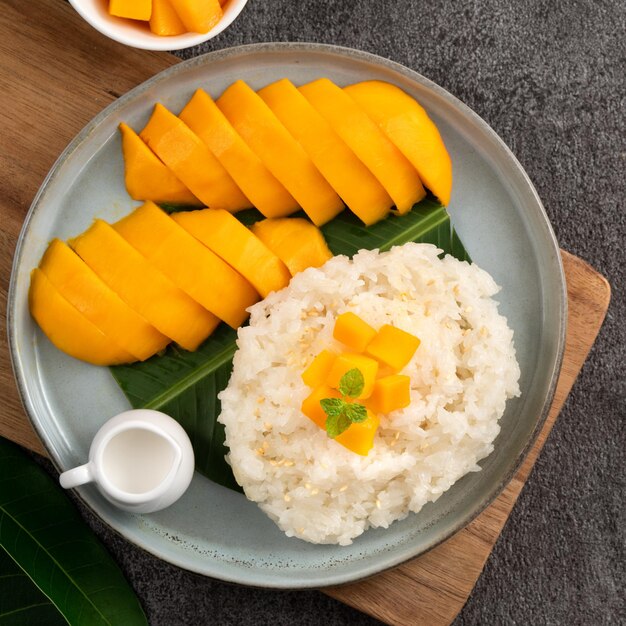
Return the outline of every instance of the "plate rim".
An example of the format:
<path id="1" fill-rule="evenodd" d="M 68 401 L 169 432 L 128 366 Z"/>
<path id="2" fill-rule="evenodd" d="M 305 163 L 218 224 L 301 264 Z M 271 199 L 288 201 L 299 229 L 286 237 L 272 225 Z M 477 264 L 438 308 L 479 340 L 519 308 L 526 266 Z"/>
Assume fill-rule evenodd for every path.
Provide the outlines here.
<path id="1" fill-rule="evenodd" d="M 468 106 L 455 96 L 418 72 L 399 63 L 369 52 L 338 45 L 303 42 L 266 42 L 235 46 L 206 53 L 178 63 L 157 73 L 116 99 L 90 120 L 72 139 L 56 160 L 45 177 L 32 202 L 23 223 L 14 252 L 7 302 L 7 330 L 9 354 L 18 393 L 29 421 L 39 438 L 56 470 L 61 469 L 35 417 L 35 409 L 31 401 L 20 360 L 15 329 L 17 274 L 30 224 L 37 213 L 46 192 L 67 160 L 97 126 L 119 108 L 156 84 L 190 68 L 215 62 L 242 54 L 270 53 L 274 52 L 319 53 L 370 63 L 392 71 L 432 91 L 473 121 L 493 141 L 519 174 L 536 207 L 538 216 L 547 232 L 560 287 L 556 303 L 560 326 L 556 344 L 555 357 L 550 369 L 550 381 L 539 418 L 534 428 L 510 469 L 481 501 L 477 502 L 472 512 L 461 519 L 422 549 L 412 550 L 408 546 L 398 555 L 389 559 L 380 567 L 373 565 L 359 567 L 357 573 L 326 573 L 318 579 L 280 582 L 272 577 L 265 583 L 253 582 L 250 576 L 237 577 L 192 567 L 181 559 L 165 557 L 149 547 L 147 542 L 139 543 L 122 530 L 112 526 L 78 490 L 73 491 L 83 504 L 108 528 L 140 549 L 184 569 L 218 580 L 265 588 L 288 589 L 323 588 L 366 579 L 423 555 L 439 545 L 473 522 L 486 508 L 498 498 L 517 472 L 529 453 L 544 425 L 551 407 L 563 361 L 567 328 L 568 305 L 566 279 L 558 242 L 542 202 L 531 180 L 516 156 L 490 125 Z"/>

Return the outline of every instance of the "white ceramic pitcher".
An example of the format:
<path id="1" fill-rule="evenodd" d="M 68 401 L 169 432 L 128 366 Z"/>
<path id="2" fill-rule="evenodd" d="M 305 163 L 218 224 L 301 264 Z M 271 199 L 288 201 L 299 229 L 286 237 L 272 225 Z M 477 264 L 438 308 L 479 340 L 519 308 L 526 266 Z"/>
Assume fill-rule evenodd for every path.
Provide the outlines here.
<path id="1" fill-rule="evenodd" d="M 97 433 L 92 442 L 87 463 L 62 473 L 59 480 L 62 487 L 71 488 L 93 481 L 104 497 L 121 509 L 137 513 L 149 513 L 165 508 L 178 499 L 187 489 L 192 479 L 194 468 L 194 454 L 189 438 L 183 429 L 175 420 L 163 413 L 153 410 L 138 409 L 126 411 L 108 420 Z"/>

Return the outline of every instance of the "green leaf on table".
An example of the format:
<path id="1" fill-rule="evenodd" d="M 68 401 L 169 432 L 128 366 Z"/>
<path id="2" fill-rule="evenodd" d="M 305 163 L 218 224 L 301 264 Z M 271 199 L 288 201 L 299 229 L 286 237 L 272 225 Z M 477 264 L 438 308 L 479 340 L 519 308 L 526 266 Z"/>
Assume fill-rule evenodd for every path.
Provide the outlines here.
<path id="1" fill-rule="evenodd" d="M 0 576 L 0 624 L 63 624 L 95 626 L 100 625 L 146 625 L 147 621 L 137 598 L 117 565 L 80 516 L 60 487 L 35 463 L 15 445 L 0 438 Z"/>
<path id="2" fill-rule="evenodd" d="M 216 421 L 221 408 L 217 395 L 228 383 L 235 349 L 236 332 L 222 324 L 197 352 L 190 353 L 171 345 L 162 356 L 156 356 L 143 363 L 114 367 L 110 369 L 134 408 L 151 408 L 161 410 L 178 420 L 190 436 L 194 448 L 197 470 L 212 480 L 233 489 L 239 489 L 224 456 L 227 452 L 223 426 Z M 320 229 L 334 255 L 353 255 L 361 249 L 379 249 L 383 251 L 411 241 L 435 244 L 445 252 L 461 260 L 470 260 L 451 224 L 449 214 L 432 196 L 428 196 L 404 216 L 393 215 L 367 228 L 347 210 Z M 238 219 L 247 225 L 263 218 L 258 211 L 248 210 L 237 214 Z M 180 207 L 166 207 L 172 211 Z"/>

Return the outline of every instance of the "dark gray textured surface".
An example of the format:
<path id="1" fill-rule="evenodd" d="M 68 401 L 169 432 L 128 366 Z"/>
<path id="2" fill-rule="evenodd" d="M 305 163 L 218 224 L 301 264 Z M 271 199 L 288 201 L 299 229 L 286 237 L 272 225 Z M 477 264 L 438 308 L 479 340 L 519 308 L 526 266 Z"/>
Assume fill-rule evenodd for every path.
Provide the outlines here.
<path id="1" fill-rule="evenodd" d="M 562 247 L 587 261 L 610 280 L 614 295 L 605 326 L 473 593 L 456 624 L 626 624 L 624 477 L 626 402 L 624 292 L 626 229 L 626 5 L 623 0 L 449 0 L 439 1 L 251 0 L 238 20 L 223 34 L 202 47 L 181 53 L 182 57 L 239 44 L 267 41 L 319 41 L 358 48 L 396 60 L 440 84 L 479 113 L 513 150 L 537 187 Z M 204 579 L 161 562 L 116 537 L 86 512 L 86 517 L 117 558 L 143 602 L 152 625 L 205 624 L 372 624 L 377 622 L 316 592 L 285 592 L 240 588 Z"/>

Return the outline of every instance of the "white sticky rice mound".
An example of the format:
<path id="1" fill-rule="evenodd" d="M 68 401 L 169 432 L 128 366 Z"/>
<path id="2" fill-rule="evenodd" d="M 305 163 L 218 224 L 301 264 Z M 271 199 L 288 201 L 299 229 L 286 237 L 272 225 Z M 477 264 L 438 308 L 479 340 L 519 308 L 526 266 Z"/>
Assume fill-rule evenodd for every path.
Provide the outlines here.
<path id="1" fill-rule="evenodd" d="M 311 268 L 295 276 L 288 287 L 271 295 L 251 308 L 250 326 L 240 329 L 230 384 L 220 395 L 230 463 L 237 480 L 250 498 L 287 534 L 310 542 L 348 544 L 369 527 L 385 527 L 435 500 L 465 473 L 481 470 L 477 462 L 491 453 L 507 399 L 519 394 L 519 371 L 511 332 L 492 297 L 499 289 L 489 274 L 476 266 L 447 256 L 442 260 L 435 245 L 410 243 L 385 252 L 361 251 L 351 260 L 344 256 L 334 257 L 319 269 Z M 302 383 L 301 373 L 321 350 L 346 351 L 332 336 L 336 316 L 347 311 L 354 312 L 376 329 L 389 323 L 421 338 L 421 345 L 403 372 L 411 378 L 411 406 L 381 417 L 381 425 L 367 458 L 348 451 L 300 412 L 301 403 L 311 390 Z"/>

